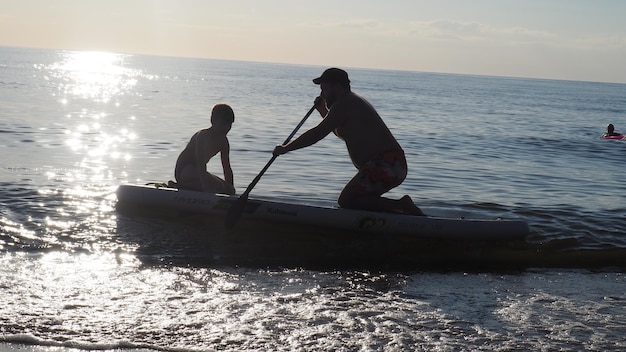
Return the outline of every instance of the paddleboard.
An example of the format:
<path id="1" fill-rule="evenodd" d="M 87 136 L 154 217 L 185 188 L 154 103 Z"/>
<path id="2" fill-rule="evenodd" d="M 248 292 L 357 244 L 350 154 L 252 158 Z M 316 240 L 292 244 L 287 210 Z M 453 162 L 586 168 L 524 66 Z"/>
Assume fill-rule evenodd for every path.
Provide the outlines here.
<path id="1" fill-rule="evenodd" d="M 264 229 L 273 228 L 277 229 L 288 228 L 293 230 L 293 236 L 298 236 L 298 228 L 306 229 L 308 233 L 319 231 L 325 233 L 332 231 L 338 233 L 356 233 L 371 234 L 390 237 L 399 236 L 403 238 L 486 241 L 506 241 L 523 240 L 529 233 L 529 227 L 526 221 L 519 219 L 480 219 L 448 218 L 429 216 L 417 216 L 356 210 L 333 207 L 323 207 L 304 204 L 281 202 L 249 198 L 238 222 L 247 223 L 246 229 L 255 229 L 250 224 L 262 224 Z M 231 196 L 148 185 L 123 184 L 119 186 L 116 192 L 119 206 L 124 207 L 130 206 L 175 211 L 187 214 L 199 214 L 213 219 L 215 224 L 220 224 L 230 208 L 238 200 L 238 196 Z M 215 231 L 224 231 L 216 227 Z"/>

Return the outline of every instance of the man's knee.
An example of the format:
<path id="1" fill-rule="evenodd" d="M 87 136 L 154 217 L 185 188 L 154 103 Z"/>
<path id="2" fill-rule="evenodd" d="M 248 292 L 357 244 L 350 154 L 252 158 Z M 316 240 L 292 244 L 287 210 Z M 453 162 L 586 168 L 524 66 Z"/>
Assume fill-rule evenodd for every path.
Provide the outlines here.
<path id="1" fill-rule="evenodd" d="M 340 194 L 340 195 L 337 201 L 338 205 L 343 208 L 358 208 L 358 205 L 356 199 L 357 199 L 354 195 L 350 194 L 348 194 L 344 192 L 344 193 Z"/>

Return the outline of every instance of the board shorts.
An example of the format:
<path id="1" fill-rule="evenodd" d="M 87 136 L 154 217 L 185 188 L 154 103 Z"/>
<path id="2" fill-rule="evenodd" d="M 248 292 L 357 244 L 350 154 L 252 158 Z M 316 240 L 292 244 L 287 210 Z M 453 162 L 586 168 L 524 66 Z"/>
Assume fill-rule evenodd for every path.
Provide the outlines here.
<path id="1" fill-rule="evenodd" d="M 382 195 L 403 182 L 407 175 L 407 164 L 404 152 L 401 148 L 384 152 L 371 160 L 366 162 L 359 170 L 355 178 L 357 182 L 356 193 L 360 195 Z"/>

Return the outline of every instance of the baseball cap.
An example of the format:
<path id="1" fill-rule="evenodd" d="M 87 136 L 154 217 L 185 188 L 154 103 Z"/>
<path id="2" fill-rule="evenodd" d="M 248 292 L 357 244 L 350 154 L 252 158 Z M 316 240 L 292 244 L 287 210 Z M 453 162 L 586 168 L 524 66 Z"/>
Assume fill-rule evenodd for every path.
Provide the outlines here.
<path id="1" fill-rule="evenodd" d="M 329 83 L 350 83 L 347 72 L 341 69 L 337 68 L 329 68 L 324 71 L 320 77 L 313 79 L 314 84 Z"/>

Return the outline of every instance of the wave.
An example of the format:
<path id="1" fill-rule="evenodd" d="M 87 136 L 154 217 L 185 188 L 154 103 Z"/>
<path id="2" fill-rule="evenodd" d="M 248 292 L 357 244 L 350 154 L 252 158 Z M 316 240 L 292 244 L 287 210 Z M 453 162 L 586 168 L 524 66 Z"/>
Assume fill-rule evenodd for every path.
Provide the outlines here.
<path id="1" fill-rule="evenodd" d="M 119 349 L 131 352 L 154 351 L 181 352 L 190 352 L 201 351 L 200 349 L 178 348 L 169 348 L 156 345 L 141 343 L 139 344 L 126 341 L 119 341 L 107 343 L 92 343 L 84 341 L 69 340 L 61 341 L 39 338 L 30 334 L 15 334 L 13 335 L 6 335 L 0 336 L 0 342 L 11 344 L 48 347 L 86 350 L 106 351 Z M 19 349 L 24 349 L 20 347 Z"/>

